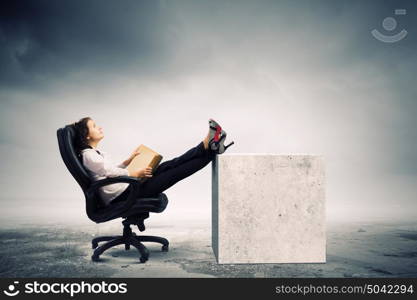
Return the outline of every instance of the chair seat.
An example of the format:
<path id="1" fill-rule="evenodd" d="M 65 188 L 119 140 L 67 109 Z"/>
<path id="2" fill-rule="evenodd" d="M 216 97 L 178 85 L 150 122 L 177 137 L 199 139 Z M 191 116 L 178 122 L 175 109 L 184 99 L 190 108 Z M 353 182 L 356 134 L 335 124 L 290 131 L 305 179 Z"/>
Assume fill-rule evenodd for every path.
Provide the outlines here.
<path id="1" fill-rule="evenodd" d="M 163 211 L 164 211 L 167 206 L 168 202 L 168 197 L 164 194 L 162 193 L 157 196 L 159 197 L 147 198 L 140 198 L 136 199 L 136 202 L 127 210 L 123 216 L 130 216 L 138 213 L 147 212 L 152 212 L 159 213 Z"/>
<path id="2" fill-rule="evenodd" d="M 165 210 L 168 203 L 168 199 L 166 195 L 161 192 L 158 196 L 154 197 L 138 198 L 132 206 L 125 210 L 122 209 L 126 204 L 126 202 L 117 202 L 103 208 L 100 208 L 97 212 L 98 214 L 103 213 L 110 210 L 117 211 L 123 210 L 123 212 L 121 216 L 124 217 L 132 215 L 139 213 L 148 212 L 152 212 L 159 213 Z"/>
<path id="3" fill-rule="evenodd" d="M 145 198 L 138 198 L 134 204 L 129 208 L 129 212 L 139 210 L 143 211 L 144 210 L 153 212 L 158 213 L 164 211 L 167 206 L 168 202 L 168 199 L 166 195 L 162 193 L 161 193 L 157 196 L 159 197 Z"/>

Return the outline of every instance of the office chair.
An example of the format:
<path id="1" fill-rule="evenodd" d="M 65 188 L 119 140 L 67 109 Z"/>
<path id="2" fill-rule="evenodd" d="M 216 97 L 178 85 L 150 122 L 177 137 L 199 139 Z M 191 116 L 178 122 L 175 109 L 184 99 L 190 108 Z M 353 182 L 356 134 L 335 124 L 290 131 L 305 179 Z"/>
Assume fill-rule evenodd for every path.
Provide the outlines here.
<path id="1" fill-rule="evenodd" d="M 86 211 L 88 218 L 97 223 L 103 223 L 118 218 L 123 218 L 123 235 L 115 236 L 105 236 L 97 237 L 92 240 L 92 247 L 95 251 L 91 257 L 93 261 L 99 261 L 99 256 L 106 250 L 117 245 L 125 244 L 125 250 L 129 250 L 131 245 L 137 248 L 140 254 L 140 262 L 144 263 L 148 260 L 149 252 L 142 242 L 156 242 L 162 244 L 162 251 L 168 251 L 168 247 L 169 243 L 167 239 L 155 236 L 136 235 L 129 226 L 136 224 L 140 232 L 145 230 L 144 220 L 149 217 L 149 212 L 159 213 L 165 210 L 168 202 L 167 196 L 162 192 L 154 197 L 140 198 L 135 197 L 140 187 L 140 183 L 139 179 L 135 177 L 123 176 L 107 178 L 97 181 L 91 179 L 82 163 L 81 158 L 77 156 L 74 146 L 75 131 L 72 125 L 68 125 L 63 128 L 58 128 L 57 133 L 58 143 L 61 156 L 66 166 L 81 188 L 84 194 L 86 202 Z M 99 187 L 119 182 L 129 183 L 130 192 L 126 201 L 117 202 L 106 206 L 103 205 L 98 192 Z M 100 246 L 97 245 L 101 242 L 106 242 Z"/>

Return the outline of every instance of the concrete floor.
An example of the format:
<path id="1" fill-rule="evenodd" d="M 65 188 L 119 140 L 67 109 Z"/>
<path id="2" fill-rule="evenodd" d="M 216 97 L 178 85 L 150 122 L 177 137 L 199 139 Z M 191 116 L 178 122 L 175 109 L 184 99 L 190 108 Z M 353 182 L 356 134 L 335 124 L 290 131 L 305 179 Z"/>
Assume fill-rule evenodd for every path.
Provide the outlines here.
<path id="1" fill-rule="evenodd" d="M 150 220 L 144 221 L 147 228 L 145 234 L 162 236 L 170 240 L 170 252 L 160 252 L 160 244 L 146 243 L 150 253 L 149 260 L 144 264 L 139 263 L 137 250 L 133 247 L 127 252 L 122 245 L 108 250 L 101 256 L 101 262 L 95 263 L 90 260 L 92 252 L 90 240 L 97 235 L 120 234 L 122 227 L 120 222 L 113 221 L 109 224 L 98 224 L 90 223 L 69 225 L 57 224 L 40 224 L 23 223 L 16 225 L 2 226 L 0 233 L 0 277 L 244 277 L 248 278 L 253 277 L 417 277 L 417 223 L 327 223 L 327 263 L 319 264 L 250 264 L 220 265 L 216 263 L 211 246 L 211 234 L 210 221 L 178 221 L 173 225 L 168 225 L 163 222 L 155 223 Z M 135 232 L 139 234 L 138 228 Z"/>

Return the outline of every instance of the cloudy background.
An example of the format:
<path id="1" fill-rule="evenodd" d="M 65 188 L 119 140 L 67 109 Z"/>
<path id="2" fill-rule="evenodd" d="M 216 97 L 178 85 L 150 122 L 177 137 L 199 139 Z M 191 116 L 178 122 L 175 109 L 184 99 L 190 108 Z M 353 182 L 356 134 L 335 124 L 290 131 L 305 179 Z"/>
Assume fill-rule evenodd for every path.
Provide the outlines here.
<path id="1" fill-rule="evenodd" d="M 412 1 L 276 1 L 2 1 L 0 5 L 0 151 L 3 173 L 0 180 L 2 217 L 85 219 L 83 192 L 66 169 L 59 154 L 55 130 L 88 115 L 104 128 L 105 138 L 98 147 L 111 154 L 115 162 L 124 161 L 138 144 L 143 143 L 163 154 L 165 160 L 175 157 L 199 143 L 207 133 L 207 121 L 211 116 L 222 125 L 235 145 L 227 150 L 231 153 L 323 154 L 326 162 L 327 212 L 328 220 L 414 219 L 417 215 L 417 150 L 416 19 L 416 4 Z M 211 165 L 165 191 L 171 201 L 163 218 L 196 216 L 209 219 L 211 214 Z M 409 34 L 404 40 L 391 44 L 378 41 L 369 32 L 375 28 L 386 35 L 396 33 L 405 28 Z M 399 26 L 391 33 L 382 28 L 382 19 L 394 16 Z M 407 16 L 395 16 L 393 11 L 398 8 L 407 9 Z"/>

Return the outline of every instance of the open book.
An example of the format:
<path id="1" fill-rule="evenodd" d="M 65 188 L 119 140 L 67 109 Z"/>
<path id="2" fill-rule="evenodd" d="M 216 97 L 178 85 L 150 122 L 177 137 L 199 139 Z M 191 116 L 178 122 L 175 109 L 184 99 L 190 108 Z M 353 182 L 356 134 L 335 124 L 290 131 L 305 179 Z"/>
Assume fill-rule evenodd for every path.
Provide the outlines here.
<path id="1" fill-rule="evenodd" d="M 142 144 L 137 149 L 140 153 L 134 157 L 130 164 L 126 167 L 130 173 L 134 171 L 148 167 L 152 167 L 152 173 L 155 171 L 161 161 L 163 157 L 158 153 L 146 146 Z M 146 181 L 149 177 L 144 177 L 139 179 L 142 182 Z"/>

